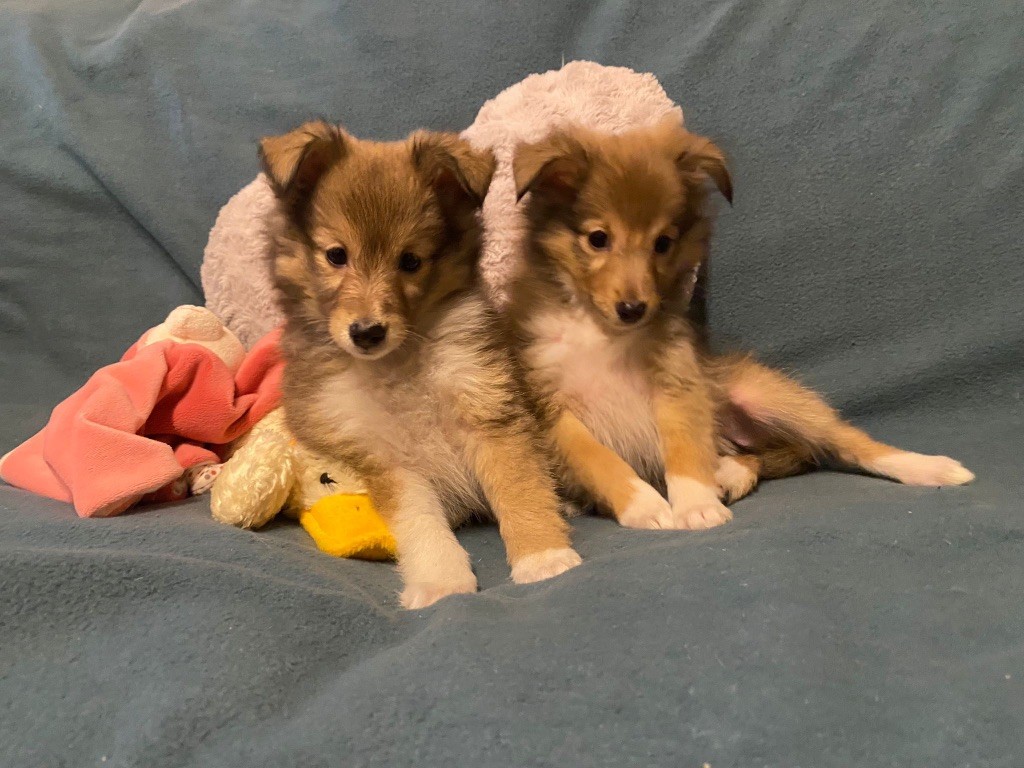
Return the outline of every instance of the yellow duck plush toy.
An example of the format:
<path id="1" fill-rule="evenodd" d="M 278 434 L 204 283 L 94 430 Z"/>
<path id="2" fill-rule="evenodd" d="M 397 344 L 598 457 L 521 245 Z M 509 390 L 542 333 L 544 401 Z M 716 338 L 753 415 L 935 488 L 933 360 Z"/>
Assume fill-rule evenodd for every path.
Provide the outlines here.
<path id="1" fill-rule="evenodd" d="M 212 487 L 211 505 L 214 518 L 221 522 L 249 529 L 262 527 L 282 511 L 298 518 L 300 523 L 322 551 L 335 556 L 373 560 L 394 560 L 396 551 L 395 542 L 383 519 L 372 506 L 360 479 L 352 469 L 342 464 L 330 464 L 301 448 L 287 429 L 282 410 L 278 408 L 266 416 L 246 435 L 238 441 Z"/>

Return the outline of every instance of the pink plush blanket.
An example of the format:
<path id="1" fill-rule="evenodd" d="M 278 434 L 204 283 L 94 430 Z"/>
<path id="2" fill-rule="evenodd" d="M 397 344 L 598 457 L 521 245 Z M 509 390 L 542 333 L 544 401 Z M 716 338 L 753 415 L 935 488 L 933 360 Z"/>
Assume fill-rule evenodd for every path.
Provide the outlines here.
<path id="1" fill-rule="evenodd" d="M 278 347 L 280 331 L 269 333 L 248 352 L 236 374 L 218 357 L 201 345 L 171 341 L 133 345 L 118 362 L 98 370 L 83 387 L 57 406 L 44 429 L 8 454 L 0 464 L 0 476 L 11 485 L 72 504 L 80 517 L 116 516 L 141 500 L 171 500 L 188 494 L 184 483 L 175 483 L 189 467 L 219 461 L 227 445 L 248 430 L 279 403 L 282 365 Z"/>

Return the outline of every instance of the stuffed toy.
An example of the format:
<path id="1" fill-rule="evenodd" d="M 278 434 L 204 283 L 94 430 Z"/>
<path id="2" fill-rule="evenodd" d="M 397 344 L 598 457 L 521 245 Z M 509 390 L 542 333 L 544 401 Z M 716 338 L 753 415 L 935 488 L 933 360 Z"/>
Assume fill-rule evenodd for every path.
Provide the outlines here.
<path id="1" fill-rule="evenodd" d="M 204 307 L 182 305 L 171 311 L 165 321 L 144 333 L 138 343 L 141 348 L 162 341 L 169 341 L 181 344 L 190 343 L 204 347 L 218 357 L 233 374 L 238 372 L 246 353 L 246 348 L 234 333 L 228 330 L 212 311 Z M 209 491 L 220 470 L 220 463 L 210 460 L 199 461 L 186 469 L 183 475 L 169 486 L 146 499 L 152 501 L 177 500 L 189 494 L 198 495 Z"/>
<path id="2" fill-rule="evenodd" d="M 237 373 L 245 356 L 246 348 L 236 335 L 226 328 L 217 315 L 207 308 L 189 305 L 182 305 L 171 311 L 163 323 L 152 328 L 144 333 L 138 342 L 140 346 L 147 346 L 166 340 L 184 344 L 194 344 L 205 348 L 221 359 L 232 373 Z"/>
<path id="3" fill-rule="evenodd" d="M 335 556 L 375 560 L 395 559 L 395 543 L 385 523 L 370 503 L 360 478 L 348 466 L 326 462 L 298 445 L 287 429 L 282 409 L 278 408 L 267 415 L 246 435 L 236 442 L 231 456 L 221 469 L 212 487 L 211 507 L 214 519 L 244 528 L 260 528 L 282 511 L 298 519 L 320 549 Z"/>

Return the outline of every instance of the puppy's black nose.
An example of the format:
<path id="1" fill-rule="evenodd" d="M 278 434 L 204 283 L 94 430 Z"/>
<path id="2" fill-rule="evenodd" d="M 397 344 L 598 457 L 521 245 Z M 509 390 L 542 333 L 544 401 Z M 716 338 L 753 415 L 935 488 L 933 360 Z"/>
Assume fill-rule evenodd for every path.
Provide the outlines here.
<path id="1" fill-rule="evenodd" d="M 621 321 L 628 324 L 632 324 L 637 322 L 644 317 L 648 305 L 644 302 L 623 302 L 616 303 L 615 307 L 617 314 Z"/>
<path id="2" fill-rule="evenodd" d="M 378 346 L 383 342 L 387 335 L 387 326 L 370 320 L 358 320 L 349 325 L 349 335 L 354 344 L 362 350 L 367 351 Z"/>

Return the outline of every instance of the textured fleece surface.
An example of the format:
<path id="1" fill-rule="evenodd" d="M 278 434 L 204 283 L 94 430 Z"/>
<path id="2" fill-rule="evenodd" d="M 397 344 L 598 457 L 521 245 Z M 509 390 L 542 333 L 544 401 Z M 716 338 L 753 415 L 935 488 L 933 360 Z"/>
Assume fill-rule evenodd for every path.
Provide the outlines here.
<path id="1" fill-rule="evenodd" d="M 584 565 L 551 584 L 512 587 L 494 528 L 464 531 L 484 591 L 418 615 L 397 611 L 397 575 L 386 565 L 339 561 L 318 553 L 302 530 L 287 524 L 257 535 L 216 525 L 202 500 L 107 520 L 80 520 L 64 505 L 0 487 L 0 766 L 701 766 L 725 767 L 1018 766 L 1024 753 L 1024 517 L 1021 499 L 1024 259 L 1023 18 L 1017 1 L 696 2 L 512 3 L 160 2 L 7 0 L 0 10 L 0 448 L 11 447 L 44 425 L 50 408 L 180 303 L 200 303 L 198 264 L 217 211 L 257 173 L 254 140 L 317 114 L 344 121 L 356 134 L 396 137 L 417 126 L 464 129 L 487 99 L 526 76 L 578 58 L 652 72 L 685 112 L 689 128 L 718 138 L 733 160 L 737 204 L 720 218 L 712 282 L 712 327 L 800 374 L 882 438 L 962 459 L 980 478 L 965 489 L 923 490 L 829 472 L 769 484 L 735 507 L 736 521 L 708 533 L 641 534 L 590 518 L 573 524 Z"/>

